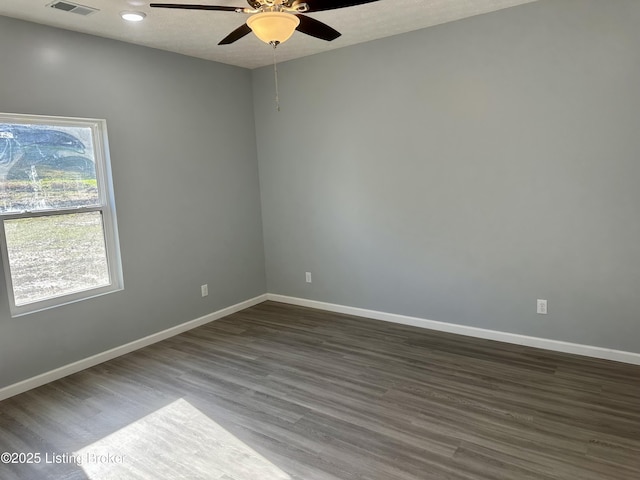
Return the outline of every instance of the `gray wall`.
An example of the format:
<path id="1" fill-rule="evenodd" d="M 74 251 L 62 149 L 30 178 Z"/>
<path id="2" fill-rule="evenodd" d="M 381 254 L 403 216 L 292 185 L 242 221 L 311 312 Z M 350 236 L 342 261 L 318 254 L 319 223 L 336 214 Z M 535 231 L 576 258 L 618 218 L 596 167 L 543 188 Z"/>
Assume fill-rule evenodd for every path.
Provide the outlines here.
<path id="1" fill-rule="evenodd" d="M 640 3 L 636 0 L 543 0 L 533 3 L 445 25 L 281 64 L 279 68 L 281 112 L 274 111 L 272 68 L 255 70 L 253 77 L 268 292 L 503 331 L 640 352 L 640 92 Z M 549 315 L 535 315 L 536 298 L 549 300 Z M 304 271 L 313 272 L 313 284 L 304 284 Z"/>
<path id="2" fill-rule="evenodd" d="M 0 112 L 106 118 L 108 126 L 125 289 L 117 293 L 17 318 L 10 317 L 2 271 L 0 290 L 0 387 L 8 385 L 265 293 L 264 260 L 250 71 L 0 17 Z M 200 297 L 200 284 L 209 284 L 209 297 Z"/>

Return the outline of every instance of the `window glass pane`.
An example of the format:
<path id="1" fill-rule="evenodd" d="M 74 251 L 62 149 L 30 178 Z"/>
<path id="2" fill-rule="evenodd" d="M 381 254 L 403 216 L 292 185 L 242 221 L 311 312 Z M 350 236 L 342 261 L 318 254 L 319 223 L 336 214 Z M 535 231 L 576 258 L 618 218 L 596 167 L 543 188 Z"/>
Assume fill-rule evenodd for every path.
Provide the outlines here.
<path id="1" fill-rule="evenodd" d="M 101 212 L 90 212 L 70 214 L 5 220 L 4 223 L 10 268 L 16 305 L 22 305 L 110 284 Z"/>
<path id="2" fill-rule="evenodd" d="M 97 205 L 99 201 L 91 128 L 62 126 L 4 123 L 0 123 L 0 213 L 81 207 Z"/>

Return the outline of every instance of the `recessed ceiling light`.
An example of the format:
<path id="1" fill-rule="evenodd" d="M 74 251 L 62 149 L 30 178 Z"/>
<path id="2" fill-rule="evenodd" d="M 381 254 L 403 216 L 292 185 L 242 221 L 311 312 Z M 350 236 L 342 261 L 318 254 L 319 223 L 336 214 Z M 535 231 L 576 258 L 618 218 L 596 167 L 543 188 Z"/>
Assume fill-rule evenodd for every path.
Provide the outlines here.
<path id="1" fill-rule="evenodd" d="M 146 14 L 142 12 L 129 11 L 125 11 L 120 13 L 120 15 L 124 20 L 132 22 L 139 22 L 143 20 L 146 16 Z"/>

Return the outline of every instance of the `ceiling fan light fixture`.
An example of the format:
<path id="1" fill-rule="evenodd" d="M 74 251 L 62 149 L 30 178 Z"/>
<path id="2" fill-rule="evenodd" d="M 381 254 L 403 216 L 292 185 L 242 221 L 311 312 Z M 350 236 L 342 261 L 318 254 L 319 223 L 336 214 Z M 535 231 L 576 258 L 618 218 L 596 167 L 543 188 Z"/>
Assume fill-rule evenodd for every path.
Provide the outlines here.
<path id="1" fill-rule="evenodd" d="M 279 44 L 283 43 L 291 37 L 300 23 L 299 18 L 293 14 L 281 12 L 264 12 L 255 14 L 248 18 L 247 24 L 259 39 L 268 44 Z"/>

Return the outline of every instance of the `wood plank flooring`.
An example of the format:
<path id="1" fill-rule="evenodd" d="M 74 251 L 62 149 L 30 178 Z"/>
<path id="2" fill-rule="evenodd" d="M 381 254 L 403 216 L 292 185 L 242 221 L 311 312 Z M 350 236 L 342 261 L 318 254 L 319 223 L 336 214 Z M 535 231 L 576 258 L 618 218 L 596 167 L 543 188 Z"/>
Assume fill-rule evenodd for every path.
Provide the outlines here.
<path id="1" fill-rule="evenodd" d="M 0 452 L 14 452 L 22 463 L 0 465 L 1 480 L 79 479 L 346 480 L 640 480 L 640 367 L 470 338 L 268 302 L 23 394 L 0 403 Z"/>

